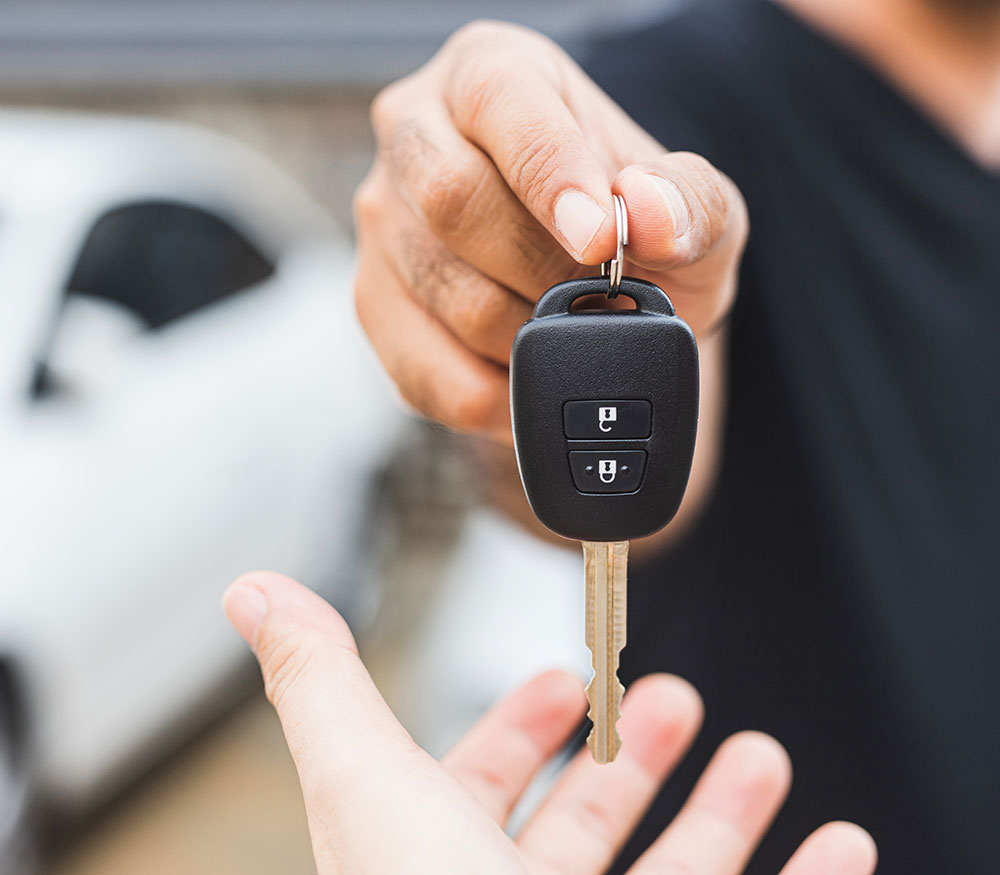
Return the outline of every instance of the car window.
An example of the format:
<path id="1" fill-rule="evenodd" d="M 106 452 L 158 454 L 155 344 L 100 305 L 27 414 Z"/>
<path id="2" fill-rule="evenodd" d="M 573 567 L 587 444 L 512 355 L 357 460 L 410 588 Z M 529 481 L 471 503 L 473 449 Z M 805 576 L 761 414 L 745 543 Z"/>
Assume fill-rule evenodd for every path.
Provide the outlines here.
<path id="1" fill-rule="evenodd" d="M 157 328 L 224 297 L 234 294 L 272 275 L 276 267 L 252 242 L 222 218 L 199 208 L 179 203 L 159 201 L 129 204 L 107 212 L 94 225 L 83 246 L 68 283 L 68 291 L 84 293 L 113 300 L 134 311 L 150 328 Z"/>

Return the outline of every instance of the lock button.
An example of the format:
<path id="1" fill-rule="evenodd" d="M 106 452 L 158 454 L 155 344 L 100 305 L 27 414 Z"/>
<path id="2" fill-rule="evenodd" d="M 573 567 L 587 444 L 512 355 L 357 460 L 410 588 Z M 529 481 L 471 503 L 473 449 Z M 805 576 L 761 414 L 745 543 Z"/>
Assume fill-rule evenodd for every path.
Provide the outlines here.
<path id="1" fill-rule="evenodd" d="M 638 491 L 641 486 L 646 463 L 646 452 L 641 450 L 623 450 L 591 451 L 569 451 L 569 464 L 574 483 L 580 493 L 612 494 L 631 493 Z"/>
<path id="2" fill-rule="evenodd" d="M 564 434 L 569 439 L 605 440 L 618 439 L 644 439 L 649 437 L 651 432 L 651 404 L 644 400 L 580 400 L 566 402 L 563 409 Z"/>

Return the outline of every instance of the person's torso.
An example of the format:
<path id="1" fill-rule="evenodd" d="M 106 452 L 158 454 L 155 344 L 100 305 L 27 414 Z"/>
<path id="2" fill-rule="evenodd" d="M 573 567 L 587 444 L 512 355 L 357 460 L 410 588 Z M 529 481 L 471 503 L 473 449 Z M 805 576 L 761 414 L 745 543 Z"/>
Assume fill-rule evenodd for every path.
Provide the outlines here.
<path id="1" fill-rule="evenodd" d="M 976 165 L 934 124 L 868 67 L 763 0 L 730 1 L 693 8 L 624 39 L 604 41 L 588 70 L 634 118 L 668 147 L 701 152 L 737 181 L 749 204 L 751 236 L 731 325 L 730 402 L 724 463 L 712 505 L 692 535 L 669 557 L 631 574 L 629 639 L 622 665 L 628 678 L 658 668 L 685 674 L 705 693 L 708 718 L 697 761 L 732 730 L 755 728 L 773 732 L 790 750 L 797 776 L 790 801 L 752 871 L 773 872 L 798 838 L 827 818 L 857 819 L 882 841 L 883 872 L 992 872 L 1000 855 L 1000 832 L 992 823 L 1000 802 L 1000 573 L 1000 177 Z M 654 816 L 660 826 L 679 799 L 683 780 L 663 798 Z"/>

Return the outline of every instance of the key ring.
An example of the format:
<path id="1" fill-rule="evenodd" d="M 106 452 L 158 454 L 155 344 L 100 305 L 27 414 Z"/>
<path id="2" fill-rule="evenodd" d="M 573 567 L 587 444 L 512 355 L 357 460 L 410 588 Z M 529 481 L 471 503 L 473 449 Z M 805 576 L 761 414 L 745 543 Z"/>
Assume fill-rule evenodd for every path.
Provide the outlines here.
<path id="1" fill-rule="evenodd" d="M 613 195 L 615 209 L 617 240 L 616 256 L 601 265 L 601 276 L 609 276 L 609 283 L 608 298 L 613 299 L 618 296 L 621 284 L 624 260 L 624 247 L 628 245 L 628 217 L 624 199 L 619 195 Z"/>

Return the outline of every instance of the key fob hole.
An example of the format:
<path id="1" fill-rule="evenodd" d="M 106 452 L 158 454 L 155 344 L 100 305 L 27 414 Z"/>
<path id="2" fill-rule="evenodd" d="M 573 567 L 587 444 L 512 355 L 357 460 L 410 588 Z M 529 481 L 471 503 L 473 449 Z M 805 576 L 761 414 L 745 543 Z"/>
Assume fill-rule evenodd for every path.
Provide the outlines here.
<path id="1" fill-rule="evenodd" d="M 630 310 L 634 311 L 638 309 L 636 302 L 632 298 L 621 294 L 617 298 L 609 299 L 606 294 L 593 294 L 582 296 L 573 301 L 569 311 L 576 313 L 597 312 L 611 310 Z"/>

